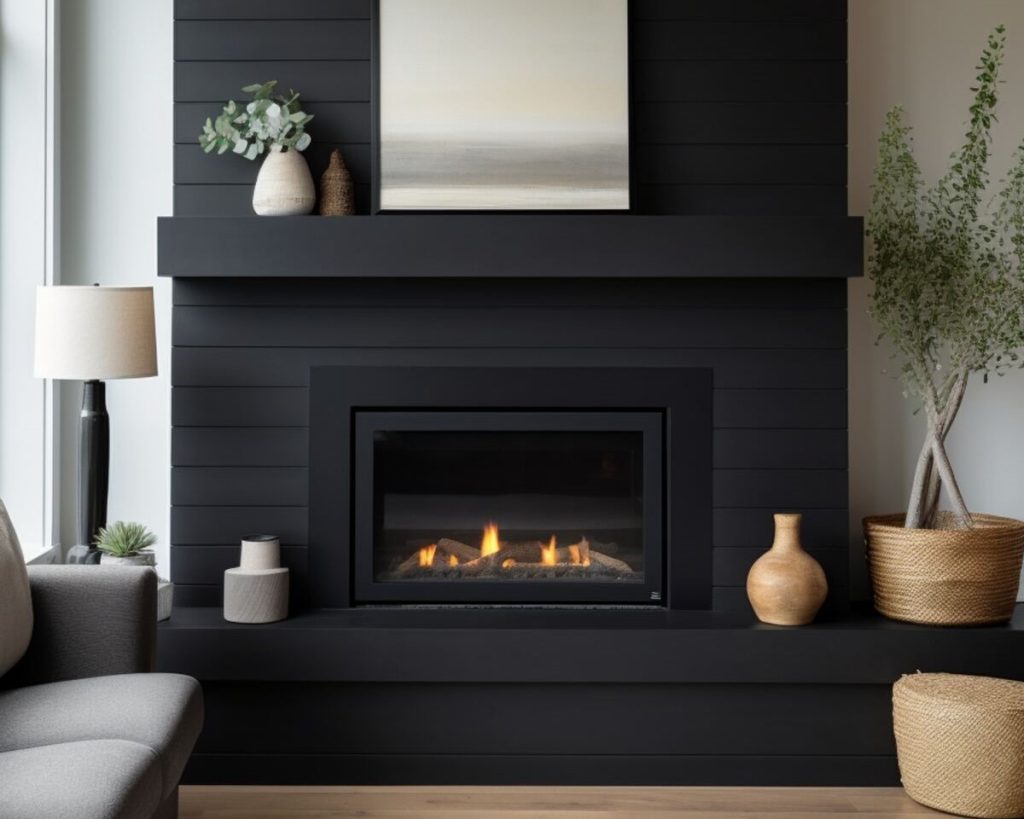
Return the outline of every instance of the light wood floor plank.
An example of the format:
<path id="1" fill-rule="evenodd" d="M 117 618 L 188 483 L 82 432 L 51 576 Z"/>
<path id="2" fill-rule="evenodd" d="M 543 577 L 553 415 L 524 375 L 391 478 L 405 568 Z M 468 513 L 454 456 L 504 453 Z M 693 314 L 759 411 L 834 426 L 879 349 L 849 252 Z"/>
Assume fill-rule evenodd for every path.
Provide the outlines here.
<path id="1" fill-rule="evenodd" d="M 905 817 L 942 815 L 914 803 L 898 788 L 800 788 L 540 787 L 245 787 L 195 786 L 181 788 L 180 819 L 407 819 L 671 819 L 726 819 L 809 819 L 821 815 L 833 819 L 895 819 Z"/>

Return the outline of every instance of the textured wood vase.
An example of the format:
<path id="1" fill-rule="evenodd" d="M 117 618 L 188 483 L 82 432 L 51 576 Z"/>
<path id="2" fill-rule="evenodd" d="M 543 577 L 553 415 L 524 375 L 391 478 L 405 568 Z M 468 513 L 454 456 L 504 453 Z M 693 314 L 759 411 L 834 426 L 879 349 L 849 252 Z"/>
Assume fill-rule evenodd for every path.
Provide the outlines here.
<path id="1" fill-rule="evenodd" d="M 276 537 L 265 535 L 251 535 L 242 540 L 240 566 L 224 571 L 224 619 L 230 622 L 243 623 L 264 623 L 275 622 L 287 618 L 289 602 L 289 569 L 280 567 L 280 544 Z"/>
<path id="2" fill-rule="evenodd" d="M 940 513 L 937 529 L 908 529 L 903 526 L 904 515 L 870 517 L 863 520 L 875 609 L 890 619 L 926 624 L 945 625 L 998 623 L 1008 621 L 1014 612 L 1024 549 L 1024 522 L 991 515 L 973 514 L 973 528 L 956 528 L 950 513 Z"/>
<path id="3" fill-rule="evenodd" d="M 756 615 L 764 623 L 787 626 L 804 625 L 812 622 L 826 597 L 828 586 L 824 572 L 819 563 L 803 550 L 800 540 L 800 527 L 802 516 L 798 514 L 775 514 L 775 537 L 771 548 L 752 565 L 747 578 L 747 594 Z"/>
<path id="4" fill-rule="evenodd" d="M 353 215 L 355 211 L 353 179 L 350 172 L 339 149 L 332 149 L 329 165 L 321 177 L 320 184 L 319 214 L 325 216 L 336 216 Z"/>
<path id="5" fill-rule="evenodd" d="M 253 209 L 260 216 L 306 215 L 313 210 L 316 200 L 315 186 L 307 162 L 299 151 L 292 149 L 286 150 L 272 149 L 265 158 L 258 174 L 253 194 Z"/>

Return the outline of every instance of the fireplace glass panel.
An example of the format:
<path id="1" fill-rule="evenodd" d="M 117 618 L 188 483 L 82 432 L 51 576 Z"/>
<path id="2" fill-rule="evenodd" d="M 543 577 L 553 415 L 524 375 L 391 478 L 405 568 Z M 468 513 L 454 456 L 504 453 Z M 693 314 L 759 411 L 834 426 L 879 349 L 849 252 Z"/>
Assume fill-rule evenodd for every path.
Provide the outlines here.
<path id="1" fill-rule="evenodd" d="M 661 414 L 649 412 L 463 411 L 366 412 L 356 415 L 356 586 L 361 599 L 402 602 L 656 602 L 661 600 Z"/>

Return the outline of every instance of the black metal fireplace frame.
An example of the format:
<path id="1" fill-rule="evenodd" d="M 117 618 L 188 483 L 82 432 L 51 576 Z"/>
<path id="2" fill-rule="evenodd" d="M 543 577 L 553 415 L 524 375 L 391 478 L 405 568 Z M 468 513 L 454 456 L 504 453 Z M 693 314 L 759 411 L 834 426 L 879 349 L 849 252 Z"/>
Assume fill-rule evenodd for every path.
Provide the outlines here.
<path id="1" fill-rule="evenodd" d="M 475 409 L 468 411 L 356 411 L 355 416 L 354 465 L 357 478 L 353 487 L 355 504 L 353 526 L 353 586 L 355 603 L 434 603 L 606 604 L 615 603 L 660 604 L 664 596 L 663 582 L 664 540 L 663 412 L 579 410 L 542 411 L 536 409 L 509 411 Z M 433 581 L 428 583 L 374 580 L 372 543 L 375 535 L 374 478 L 373 433 L 383 431 L 483 431 L 492 432 L 565 431 L 639 432 L 643 437 L 643 582 L 585 581 L 558 583 L 540 581 L 492 582 Z"/>
<path id="2" fill-rule="evenodd" d="M 356 424 L 359 412 L 457 411 L 659 413 L 663 418 L 662 442 L 663 510 L 662 604 L 677 610 L 711 607 L 712 485 L 712 371 L 706 368 L 502 367 L 369 367 L 327 366 L 310 368 L 310 465 L 309 570 L 312 606 L 349 608 L 359 603 L 354 569 Z"/>

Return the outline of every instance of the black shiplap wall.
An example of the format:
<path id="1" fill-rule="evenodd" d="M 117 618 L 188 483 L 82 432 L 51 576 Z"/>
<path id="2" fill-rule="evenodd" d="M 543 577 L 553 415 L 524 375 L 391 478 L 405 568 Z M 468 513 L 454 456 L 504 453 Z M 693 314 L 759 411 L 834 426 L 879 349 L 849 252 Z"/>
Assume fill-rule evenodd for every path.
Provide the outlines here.
<path id="1" fill-rule="evenodd" d="M 635 211 L 647 213 L 710 214 L 760 213 L 818 215 L 846 214 L 846 0 L 632 0 L 631 72 L 633 103 Z M 175 215 L 249 215 L 257 165 L 238 158 L 206 156 L 195 145 L 204 118 L 217 115 L 225 99 L 242 97 L 241 86 L 270 79 L 300 91 L 315 119 L 310 129 L 315 141 L 307 154 L 315 177 L 320 175 L 334 146 L 342 149 L 356 181 L 359 210 L 369 210 L 370 137 L 370 0 L 175 0 Z"/>
<path id="2" fill-rule="evenodd" d="M 513 281 L 289 280 L 175 280 L 173 337 L 172 572 L 182 605 L 219 605 L 223 569 L 235 564 L 239 536 L 253 529 L 281 533 L 301 597 L 306 563 L 308 369 L 314 364 L 407 364 L 712 366 L 715 370 L 714 596 L 716 607 L 746 607 L 743 585 L 750 562 L 771 540 L 771 511 L 796 509 L 806 512 L 806 539 L 828 571 L 836 599 L 847 597 L 846 288 L 844 280 Z M 674 214 L 845 215 L 845 3 L 832 0 L 633 0 L 632 70 L 637 211 Z M 257 167 L 238 158 L 205 156 L 194 141 L 200 123 L 243 85 L 272 78 L 302 91 L 317 119 L 309 159 L 318 175 L 332 146 L 340 144 L 359 185 L 360 208 L 369 206 L 369 0 L 175 0 L 175 210 L 177 215 L 247 215 Z"/>

